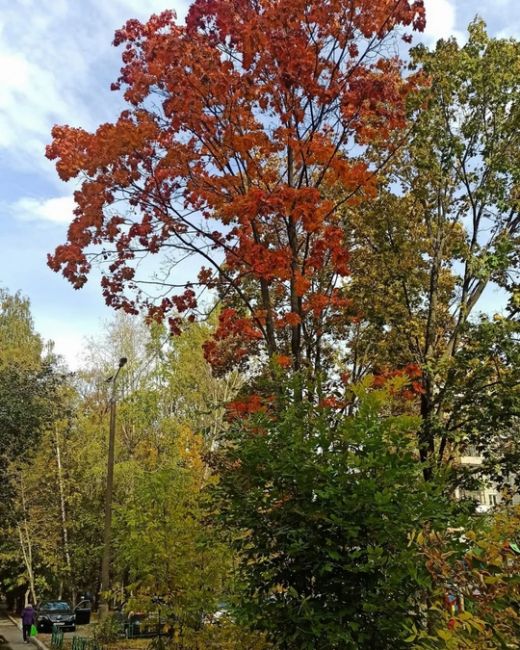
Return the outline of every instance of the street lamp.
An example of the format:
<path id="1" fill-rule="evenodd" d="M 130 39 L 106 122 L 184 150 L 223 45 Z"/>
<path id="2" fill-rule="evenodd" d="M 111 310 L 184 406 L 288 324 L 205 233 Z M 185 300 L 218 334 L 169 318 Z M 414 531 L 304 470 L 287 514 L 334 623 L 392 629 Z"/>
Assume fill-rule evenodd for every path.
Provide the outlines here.
<path id="1" fill-rule="evenodd" d="M 109 608 L 110 566 L 111 543 L 112 531 L 112 510 L 113 488 L 114 460 L 115 437 L 116 415 L 116 381 L 121 370 L 128 360 L 125 356 L 119 359 L 119 365 L 116 374 L 106 380 L 112 384 L 110 407 L 109 444 L 108 452 L 107 473 L 105 499 L 104 538 L 104 544 L 101 573 L 101 588 L 100 588 L 102 599 L 99 608 L 99 616 L 102 621 L 108 616 Z"/>

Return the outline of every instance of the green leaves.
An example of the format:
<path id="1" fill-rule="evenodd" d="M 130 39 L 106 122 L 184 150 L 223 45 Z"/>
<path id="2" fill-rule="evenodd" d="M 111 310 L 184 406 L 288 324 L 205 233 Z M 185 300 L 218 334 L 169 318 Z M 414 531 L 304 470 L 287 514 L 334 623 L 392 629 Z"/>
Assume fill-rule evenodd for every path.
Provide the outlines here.
<path id="1" fill-rule="evenodd" d="M 229 433 L 229 443 L 216 456 L 223 473 L 215 489 L 225 530 L 230 530 L 240 559 L 238 570 L 243 593 L 236 611 L 246 621 L 265 632 L 283 648 L 376 648 L 399 647 L 403 637 L 403 624 L 418 617 L 426 578 L 415 549 L 407 546 L 409 532 L 429 522 L 442 527 L 452 511 L 439 486 L 422 482 L 421 468 L 412 449 L 417 418 L 391 416 L 392 400 L 388 391 L 371 389 L 368 385 L 355 388 L 361 401 L 357 414 L 350 416 L 339 415 L 304 400 L 299 403 L 283 398 L 279 410 L 238 422 Z"/>
<path id="2" fill-rule="evenodd" d="M 427 562 L 432 582 L 430 595 L 429 622 L 428 629 L 412 629 L 408 641 L 417 649 L 435 649 L 458 650 L 462 648 L 508 648 L 517 645 L 519 628 L 518 607 L 519 600 L 518 591 L 518 556 L 509 544 L 518 537 L 519 507 L 510 507 L 496 513 L 493 518 L 476 520 L 471 528 L 467 528 L 463 537 L 455 536 L 453 530 L 440 534 L 429 534 L 416 540 Z M 453 611 L 445 606 L 448 593 L 460 603 Z M 460 607 L 463 598 L 464 607 Z"/>
<path id="3" fill-rule="evenodd" d="M 461 46 L 453 39 L 439 41 L 432 51 L 422 45 L 412 52 L 413 65 L 422 69 L 430 81 L 409 99 L 410 138 L 399 142 L 399 150 L 380 182 L 379 197 L 345 213 L 345 228 L 350 238 L 352 274 L 348 292 L 359 318 L 353 327 L 347 356 L 354 378 L 385 368 L 401 368 L 412 362 L 419 365 L 422 372 L 417 408 L 423 421 L 417 442 L 423 460 L 429 460 L 426 477 L 439 470 L 474 428 L 485 431 L 468 412 L 472 398 L 481 397 L 474 411 L 488 427 L 487 442 L 493 447 L 491 430 L 507 436 L 506 391 L 500 387 L 501 359 L 493 366 L 490 351 L 476 350 L 471 337 L 480 335 L 474 323 L 478 309 L 489 309 L 488 296 L 500 286 L 499 301 L 508 301 L 512 317 L 518 313 L 517 279 L 519 266 L 520 218 L 518 195 L 520 176 L 520 42 L 489 37 L 480 19 L 470 24 L 468 42 Z M 464 347 L 472 350 L 474 367 L 466 366 L 467 376 L 458 366 L 467 363 Z M 464 400 L 471 422 L 465 423 L 458 407 Z M 516 412 L 512 399 L 510 413 Z"/>

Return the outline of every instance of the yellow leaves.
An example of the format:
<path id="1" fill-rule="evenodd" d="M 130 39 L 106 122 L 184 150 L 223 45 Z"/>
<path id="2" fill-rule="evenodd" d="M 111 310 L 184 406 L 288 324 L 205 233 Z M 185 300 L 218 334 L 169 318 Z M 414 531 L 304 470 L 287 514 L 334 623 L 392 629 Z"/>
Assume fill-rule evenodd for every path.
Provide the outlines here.
<path id="1" fill-rule="evenodd" d="M 443 640 L 449 643 L 453 638 L 455 634 L 451 631 L 447 629 L 445 630 L 441 628 L 441 629 L 437 630 L 436 632 L 438 637 Z"/>
<path id="2" fill-rule="evenodd" d="M 420 531 L 411 531 L 408 535 L 408 547 L 411 547 L 414 543 L 418 545 L 418 546 L 422 546 L 425 540 L 425 537 L 423 531 L 419 530 Z"/>
<path id="3" fill-rule="evenodd" d="M 517 538 L 520 509 L 517 507 L 496 513 L 489 526 L 473 530 L 461 531 L 455 536 L 457 549 L 450 550 L 451 541 L 449 536 L 430 535 L 425 538 L 422 547 L 428 569 L 439 590 L 435 605 L 441 615 L 436 621 L 435 637 L 450 643 L 446 648 L 473 648 L 508 647 L 508 643 L 516 642 L 518 616 L 514 608 L 518 598 L 517 574 L 520 567 L 520 559 L 509 547 L 508 541 Z M 450 604 L 463 597 L 466 609 L 458 612 L 446 607 L 445 596 L 451 594 Z M 469 548 L 465 553 L 461 550 L 459 544 L 463 538 Z"/>
<path id="4" fill-rule="evenodd" d="M 206 468 L 203 458 L 204 450 L 204 441 L 201 435 L 194 432 L 186 425 L 180 428 L 177 444 L 180 461 L 194 471 L 198 476 L 202 476 Z"/>

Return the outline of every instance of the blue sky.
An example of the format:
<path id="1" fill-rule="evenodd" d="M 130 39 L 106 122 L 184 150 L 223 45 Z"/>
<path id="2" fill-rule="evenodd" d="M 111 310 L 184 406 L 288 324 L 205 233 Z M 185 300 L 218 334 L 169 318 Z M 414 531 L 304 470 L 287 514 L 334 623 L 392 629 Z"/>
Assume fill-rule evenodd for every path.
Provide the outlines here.
<path id="1" fill-rule="evenodd" d="M 44 156 L 45 145 L 49 142 L 52 124 L 63 123 L 94 129 L 100 122 L 113 120 L 121 109 L 120 97 L 108 89 L 119 71 L 119 52 L 111 46 L 114 31 L 130 18 L 146 19 L 151 13 L 172 7 L 182 19 L 189 2 L 177 0 L 166 5 L 164 0 L 0 0 L 0 235 L 2 242 L 2 255 L 0 259 L 0 285 L 12 291 L 19 290 L 30 298 L 36 327 L 45 338 L 54 340 L 57 352 L 63 355 L 73 369 L 79 365 L 85 338 L 98 335 L 103 324 L 113 313 L 104 306 L 98 282 L 94 278 L 80 291 L 74 291 L 66 281 L 46 267 L 46 255 L 63 242 L 71 213 L 73 187 L 59 182 L 53 166 Z M 453 33 L 462 39 L 465 27 L 477 12 L 487 21 L 490 32 L 495 35 L 520 37 L 520 12 L 517 0 L 427 0 L 428 28 L 424 38 L 430 42 Z"/>

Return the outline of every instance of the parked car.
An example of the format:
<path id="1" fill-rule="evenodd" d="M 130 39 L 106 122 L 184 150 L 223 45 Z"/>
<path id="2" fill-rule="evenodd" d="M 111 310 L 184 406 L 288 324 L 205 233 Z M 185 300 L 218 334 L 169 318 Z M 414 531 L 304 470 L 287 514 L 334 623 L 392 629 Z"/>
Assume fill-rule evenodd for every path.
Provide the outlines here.
<path id="1" fill-rule="evenodd" d="M 36 623 L 38 631 L 43 632 L 51 632 L 54 625 L 65 630 L 75 631 L 76 625 L 76 619 L 75 614 L 70 604 L 64 601 L 47 601 L 38 606 L 36 614 Z"/>
<path id="2" fill-rule="evenodd" d="M 92 603 L 90 599 L 83 599 L 78 603 L 74 609 L 75 617 L 75 621 L 76 625 L 82 625 L 90 623 L 92 607 Z"/>

